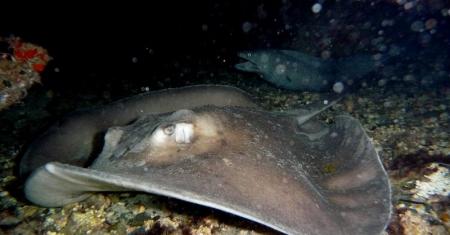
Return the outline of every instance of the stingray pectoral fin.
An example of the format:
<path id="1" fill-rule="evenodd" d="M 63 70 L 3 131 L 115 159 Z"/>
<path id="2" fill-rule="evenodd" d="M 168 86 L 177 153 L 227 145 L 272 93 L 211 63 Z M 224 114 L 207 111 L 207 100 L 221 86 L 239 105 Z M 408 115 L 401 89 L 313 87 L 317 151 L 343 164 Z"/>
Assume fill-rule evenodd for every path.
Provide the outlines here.
<path id="1" fill-rule="evenodd" d="M 242 201 L 234 201 L 226 197 L 235 194 L 233 190 L 227 190 L 224 197 L 214 194 L 215 190 L 200 192 L 196 192 L 192 187 L 204 188 L 204 179 L 196 183 L 190 181 L 192 185 L 185 184 L 186 178 L 176 180 L 177 176 L 163 177 L 158 177 L 152 173 L 146 172 L 147 175 L 136 175 L 129 172 L 124 172 L 120 174 L 106 172 L 88 168 L 83 168 L 60 163 L 52 161 L 34 171 L 25 184 L 25 193 L 28 199 L 34 203 L 47 207 L 59 207 L 69 203 L 80 201 L 90 196 L 91 192 L 108 191 L 141 191 L 173 198 L 217 209 L 263 224 L 276 230 L 291 234 L 297 234 L 294 229 L 283 223 L 279 218 L 273 219 L 262 211 L 270 212 L 270 209 L 264 207 L 258 208 L 246 204 L 247 198 L 242 198 Z M 177 185 L 177 182 L 182 182 L 183 186 Z"/>
<path id="2" fill-rule="evenodd" d="M 322 175 L 318 183 L 325 189 L 324 193 L 333 207 L 338 211 L 337 215 L 344 220 L 349 231 L 353 231 L 357 234 L 372 234 L 385 228 L 391 213 L 391 197 L 390 186 L 387 174 L 377 153 L 372 143 L 361 124 L 355 119 L 349 116 L 344 115 L 335 117 L 335 122 L 328 136 L 323 138 L 325 146 L 334 149 L 333 158 L 324 157 L 319 160 L 317 166 L 322 166 Z"/>
<path id="3" fill-rule="evenodd" d="M 351 116 L 341 115 L 335 117 L 333 124 L 326 124 L 314 119 L 307 122 L 298 127 L 297 137 L 302 140 L 297 143 L 304 153 L 302 163 L 308 166 L 305 170 L 309 180 L 323 200 L 327 202 L 333 217 L 340 223 L 346 234 L 379 234 L 385 227 L 389 220 L 391 212 L 391 194 L 389 180 L 386 172 L 372 142 L 359 121 Z"/>
<path id="4" fill-rule="evenodd" d="M 102 191 L 123 191 L 124 189 L 116 184 L 105 182 L 104 178 L 108 178 L 105 173 L 70 165 L 53 162 L 51 162 L 35 170 L 25 183 L 25 194 L 28 200 L 39 205 L 47 207 L 58 207 L 70 203 L 81 201 L 85 199 L 91 195 L 91 192 Z"/>

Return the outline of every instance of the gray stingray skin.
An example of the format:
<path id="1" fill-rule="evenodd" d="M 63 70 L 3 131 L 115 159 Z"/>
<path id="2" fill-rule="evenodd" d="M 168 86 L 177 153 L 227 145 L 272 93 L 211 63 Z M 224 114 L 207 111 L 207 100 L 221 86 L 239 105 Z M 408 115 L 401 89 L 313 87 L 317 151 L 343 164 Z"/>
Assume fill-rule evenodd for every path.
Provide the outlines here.
<path id="1" fill-rule="evenodd" d="M 238 53 L 239 57 L 248 61 L 234 65 L 236 69 L 246 72 L 254 72 L 260 74 L 263 79 L 279 87 L 292 90 L 311 91 L 323 91 L 331 88 L 334 83 L 339 81 L 345 83 L 353 82 L 361 78 L 372 71 L 376 68 L 376 64 L 370 55 L 356 55 L 348 58 L 336 59 L 323 59 L 293 50 L 265 49 L 267 50 L 257 50 Z"/>
<path id="2" fill-rule="evenodd" d="M 90 157 L 101 149 L 95 149 L 102 141 L 104 132 L 111 126 L 119 126 L 128 124 L 144 115 L 155 113 L 169 112 L 184 108 L 191 108 L 204 105 L 253 107 L 257 106 L 249 95 L 243 91 L 235 87 L 220 85 L 197 85 L 179 88 L 175 88 L 139 94 L 135 96 L 119 100 L 110 104 L 97 108 L 75 112 L 50 127 L 48 131 L 35 140 L 29 147 L 21 161 L 20 172 L 22 176 L 28 175 L 32 170 L 51 161 L 56 161 L 80 166 L 84 165 L 86 158 Z"/>
<path id="3" fill-rule="evenodd" d="M 379 234 L 385 227 L 391 212 L 389 181 L 374 147 L 358 121 L 348 116 L 337 116 L 333 125 L 327 125 L 315 119 L 308 120 L 291 114 L 273 113 L 247 107 L 220 107 L 208 105 L 169 113 L 148 115 L 127 126 L 111 127 L 105 135 L 105 144 L 101 153 L 91 166 L 86 168 L 58 162 L 49 162 L 35 170 L 26 181 L 25 194 L 29 200 L 39 205 L 52 207 L 82 200 L 97 191 L 142 191 L 172 197 L 229 212 L 260 223 L 288 234 Z M 187 138 L 190 129 L 175 138 L 173 125 L 193 126 L 193 138 Z M 60 155 L 64 163 L 71 155 Z"/>

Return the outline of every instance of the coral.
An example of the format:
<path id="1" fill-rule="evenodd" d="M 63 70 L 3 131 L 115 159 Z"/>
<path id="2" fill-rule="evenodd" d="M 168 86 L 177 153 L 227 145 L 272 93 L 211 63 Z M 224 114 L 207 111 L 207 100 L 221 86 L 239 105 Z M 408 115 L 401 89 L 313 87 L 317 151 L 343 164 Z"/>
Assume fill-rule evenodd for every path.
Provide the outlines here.
<path id="1" fill-rule="evenodd" d="M 31 88 L 33 84 L 38 83 L 41 81 L 40 73 L 43 72 L 47 64 L 51 59 L 45 49 L 39 46 L 27 42 L 23 42 L 20 38 L 14 36 L 6 38 L 0 38 L 1 45 L 6 43 L 8 47 L 8 51 L 0 51 L 0 111 L 23 99 L 27 95 L 27 90 Z"/>

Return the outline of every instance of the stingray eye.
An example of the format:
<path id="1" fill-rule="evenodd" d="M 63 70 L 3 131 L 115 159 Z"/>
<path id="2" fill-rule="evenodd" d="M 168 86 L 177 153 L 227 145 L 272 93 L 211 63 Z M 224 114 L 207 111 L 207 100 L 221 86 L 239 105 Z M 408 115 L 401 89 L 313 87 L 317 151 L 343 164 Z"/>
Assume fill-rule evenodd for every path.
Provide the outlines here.
<path id="1" fill-rule="evenodd" d="M 168 135 L 168 136 L 172 135 L 175 131 L 175 125 L 171 124 L 165 127 L 164 128 L 163 130 L 164 134 Z"/>

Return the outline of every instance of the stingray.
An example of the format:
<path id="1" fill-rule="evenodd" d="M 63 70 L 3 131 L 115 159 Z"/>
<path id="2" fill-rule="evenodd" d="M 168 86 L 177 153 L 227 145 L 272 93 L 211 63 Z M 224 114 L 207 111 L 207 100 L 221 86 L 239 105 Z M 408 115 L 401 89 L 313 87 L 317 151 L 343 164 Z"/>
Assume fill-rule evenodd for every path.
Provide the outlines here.
<path id="1" fill-rule="evenodd" d="M 29 164 L 35 153 L 59 155 L 57 157 L 33 166 L 22 166 L 33 171 L 25 183 L 25 194 L 30 201 L 42 206 L 55 207 L 83 200 L 95 192 L 108 191 L 140 191 L 175 198 L 228 212 L 259 223 L 288 234 L 379 234 L 385 227 L 390 215 L 390 186 L 386 173 L 370 140 L 357 120 L 349 116 L 336 116 L 332 125 L 318 120 L 316 111 L 309 112 L 301 111 L 285 113 L 265 111 L 251 105 L 252 101 L 244 99 L 232 105 L 225 105 L 221 102 L 209 102 L 205 105 L 194 105 L 190 108 L 180 108 L 174 111 L 143 114 L 127 125 L 110 126 L 104 135 L 103 149 L 93 161 L 87 156 L 77 159 L 77 164 L 72 164 L 71 155 L 60 152 L 60 148 L 35 151 L 40 148 L 33 144 L 21 164 Z M 76 133 L 76 128 L 65 131 Z M 70 142 L 70 138 L 66 139 L 63 144 Z M 56 141 L 48 137 L 48 141 Z"/>

